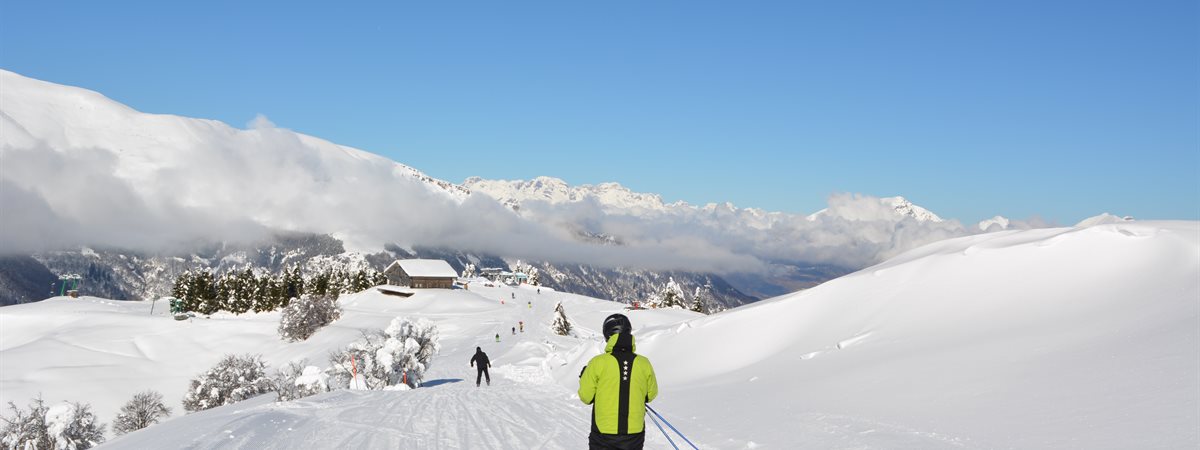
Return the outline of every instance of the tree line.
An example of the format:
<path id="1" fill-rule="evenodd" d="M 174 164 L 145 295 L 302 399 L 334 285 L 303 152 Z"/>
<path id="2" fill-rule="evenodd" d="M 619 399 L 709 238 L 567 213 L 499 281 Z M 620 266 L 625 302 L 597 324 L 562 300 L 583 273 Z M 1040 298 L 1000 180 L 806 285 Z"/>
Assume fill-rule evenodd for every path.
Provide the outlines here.
<path id="1" fill-rule="evenodd" d="M 258 312 L 272 311 L 286 306 L 291 299 L 306 295 L 336 297 L 341 294 L 358 292 L 374 286 L 387 283 L 386 276 L 374 269 L 362 269 L 355 271 L 329 269 L 304 277 L 298 265 L 294 265 L 276 274 L 260 273 L 250 268 L 217 275 L 207 268 L 186 271 L 177 277 L 172 288 L 172 296 L 181 301 L 183 310 L 204 314 L 226 311 L 239 314 L 251 311 Z"/>

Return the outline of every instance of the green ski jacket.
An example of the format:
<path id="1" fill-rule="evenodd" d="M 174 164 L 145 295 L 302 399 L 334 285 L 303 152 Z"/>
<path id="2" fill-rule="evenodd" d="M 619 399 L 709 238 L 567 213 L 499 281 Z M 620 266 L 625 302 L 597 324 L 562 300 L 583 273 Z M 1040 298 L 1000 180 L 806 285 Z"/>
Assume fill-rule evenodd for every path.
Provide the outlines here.
<path id="1" fill-rule="evenodd" d="M 581 375 L 578 393 L 580 400 L 585 404 L 593 405 L 592 430 L 604 434 L 636 434 L 644 431 L 645 404 L 653 400 L 658 392 L 656 377 L 648 359 L 634 353 L 636 347 L 630 334 L 615 334 L 609 337 L 604 353 L 591 359 Z"/>

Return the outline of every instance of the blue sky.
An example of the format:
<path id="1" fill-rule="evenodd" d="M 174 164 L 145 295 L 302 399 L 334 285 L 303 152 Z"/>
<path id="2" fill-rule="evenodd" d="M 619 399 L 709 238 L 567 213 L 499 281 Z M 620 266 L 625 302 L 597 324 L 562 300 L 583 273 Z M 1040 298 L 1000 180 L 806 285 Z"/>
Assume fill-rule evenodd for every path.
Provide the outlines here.
<path id="1" fill-rule="evenodd" d="M 0 8 L 0 67 L 34 78 L 92 89 L 141 111 L 217 119 L 241 127 L 261 113 L 279 126 L 381 154 L 442 179 L 460 182 L 467 176 L 520 180 L 548 174 L 576 184 L 616 181 L 632 189 L 697 204 L 728 201 L 740 206 L 799 213 L 816 212 L 835 191 L 905 197 L 942 215 L 969 223 L 998 214 L 1017 219 L 1036 217 L 1064 225 L 1104 212 L 1150 219 L 1200 219 L 1200 10 L 1196 1 L 1094 2 L 510 2 L 396 4 L 264 2 L 4 2 Z"/>

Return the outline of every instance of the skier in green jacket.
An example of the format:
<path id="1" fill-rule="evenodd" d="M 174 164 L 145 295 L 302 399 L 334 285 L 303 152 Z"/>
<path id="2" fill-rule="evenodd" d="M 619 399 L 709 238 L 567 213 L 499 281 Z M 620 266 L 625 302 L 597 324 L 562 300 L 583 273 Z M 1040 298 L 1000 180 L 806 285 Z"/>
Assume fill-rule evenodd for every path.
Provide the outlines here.
<path id="1" fill-rule="evenodd" d="M 634 354 L 635 348 L 630 320 L 622 314 L 613 314 L 604 320 L 602 331 L 607 343 L 605 353 L 592 358 L 581 374 L 578 395 L 583 403 L 593 405 L 592 422 L 589 444 L 589 449 L 642 449 L 645 441 L 645 424 L 646 404 L 656 398 L 658 387 L 652 365 L 646 357 Z"/>

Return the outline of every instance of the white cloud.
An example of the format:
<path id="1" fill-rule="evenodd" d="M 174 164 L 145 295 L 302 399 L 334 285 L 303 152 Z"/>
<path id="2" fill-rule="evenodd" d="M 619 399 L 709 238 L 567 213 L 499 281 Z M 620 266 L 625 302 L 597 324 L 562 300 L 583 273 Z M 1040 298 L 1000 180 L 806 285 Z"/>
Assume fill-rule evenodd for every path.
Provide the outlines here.
<path id="1" fill-rule="evenodd" d="M 75 245 L 109 246 L 153 251 L 179 247 L 201 239 L 243 241 L 261 238 L 271 229 L 332 233 L 365 250 L 379 250 L 385 242 L 449 247 L 528 259 L 603 266 L 729 272 L 759 272 L 770 262 L 819 263 L 861 267 L 922 244 L 967 233 L 957 222 L 926 223 L 899 216 L 875 197 L 845 194 L 831 195 L 827 212 L 811 220 L 799 215 L 758 215 L 748 210 L 725 207 L 707 209 L 678 205 L 659 212 L 640 210 L 637 214 L 608 210 L 592 199 L 568 203 L 524 202 L 520 215 L 479 193 L 458 200 L 409 175 L 407 169 L 385 159 L 359 153 L 272 126 L 209 135 L 198 148 L 171 151 L 135 181 L 113 175 L 130 171 L 117 151 L 99 148 L 57 150 L 41 144 L 33 148 L 4 147 L 3 195 L 4 205 L 0 251 L 25 251 Z M 623 245 L 604 245 L 579 241 L 574 234 L 580 230 L 617 236 Z"/>
<path id="2" fill-rule="evenodd" d="M 835 264 L 852 267 L 864 266 L 920 244 L 967 233 L 956 221 L 926 222 L 901 217 L 874 197 L 850 194 L 831 195 L 827 211 L 811 220 L 797 215 L 769 214 L 727 206 L 612 209 L 593 199 L 564 203 L 524 201 L 520 215 L 484 195 L 449 194 L 414 176 L 414 170 L 387 159 L 280 128 L 260 114 L 243 131 L 212 121 L 138 113 L 97 95 L 42 95 L 42 91 L 72 88 L 45 86 L 5 73 L 4 110 L 0 136 L 0 252 L 21 252 L 80 245 L 117 247 L 151 251 L 180 248 L 198 240 L 248 241 L 263 238 L 272 230 L 301 231 L 339 235 L 352 249 L 379 250 L 386 244 L 441 246 L 526 259 L 620 267 L 727 272 L 756 272 L 775 262 Z M 622 245 L 605 245 L 579 241 L 579 232 L 601 233 L 617 237 Z"/>

